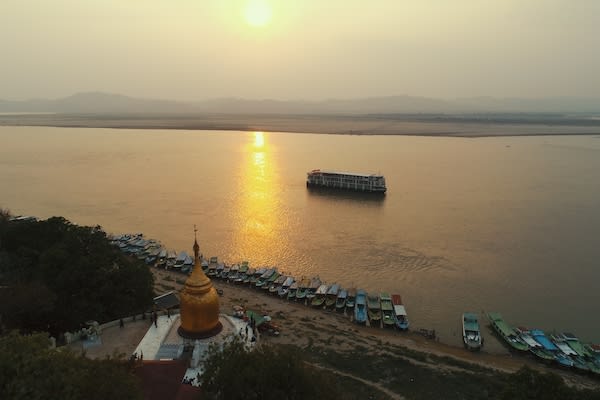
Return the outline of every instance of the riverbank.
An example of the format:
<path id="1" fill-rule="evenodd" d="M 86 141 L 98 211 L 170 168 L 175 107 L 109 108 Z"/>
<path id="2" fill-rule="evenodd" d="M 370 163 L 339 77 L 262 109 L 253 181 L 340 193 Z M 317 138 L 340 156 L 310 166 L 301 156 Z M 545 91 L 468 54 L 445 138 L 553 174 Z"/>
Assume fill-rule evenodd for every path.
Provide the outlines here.
<path id="1" fill-rule="evenodd" d="M 274 337 L 262 335 L 261 342 L 289 345 L 305 349 L 317 349 L 317 353 L 324 351 L 340 353 L 351 353 L 360 348 L 361 352 L 372 355 L 393 353 L 411 364 L 442 371 L 481 371 L 490 370 L 508 373 L 514 373 L 524 366 L 540 371 L 557 373 L 569 384 L 581 388 L 600 389 L 600 382 L 592 378 L 542 364 L 526 356 L 501 355 L 488 353 L 484 350 L 476 353 L 427 338 L 415 332 L 399 332 L 395 330 L 361 326 L 351 323 L 348 317 L 336 312 L 317 310 L 299 303 L 286 301 L 251 288 L 215 279 L 212 284 L 223 293 L 220 299 L 221 312 L 231 314 L 234 306 L 241 306 L 272 318 L 272 322 L 280 327 L 280 334 Z M 155 278 L 155 291 L 159 294 L 169 290 L 180 290 L 187 276 L 176 272 L 151 268 Z"/>
<path id="2" fill-rule="evenodd" d="M 570 135 L 600 135 L 600 121 L 587 119 L 548 118 L 541 114 L 531 117 L 518 114 L 514 117 L 504 117 L 480 115 L 449 115 L 405 114 L 379 115 L 375 114 L 359 115 L 304 115 L 268 114 L 16 114 L 12 115 L 0 115 L 0 126 L 33 126 L 90 128 L 184 130 L 209 130 L 311 133 L 354 135 L 397 135 L 463 137 L 515 136 Z"/>

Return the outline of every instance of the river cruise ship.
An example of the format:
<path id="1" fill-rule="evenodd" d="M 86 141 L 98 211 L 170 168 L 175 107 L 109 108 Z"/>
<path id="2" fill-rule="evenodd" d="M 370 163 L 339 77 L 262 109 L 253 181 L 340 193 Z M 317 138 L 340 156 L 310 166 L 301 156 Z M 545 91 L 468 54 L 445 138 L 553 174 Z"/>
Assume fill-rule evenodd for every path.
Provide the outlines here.
<path id="1" fill-rule="evenodd" d="M 317 187 L 375 193 L 384 193 L 387 191 L 384 175 L 340 172 L 316 169 L 307 173 L 307 187 Z"/>

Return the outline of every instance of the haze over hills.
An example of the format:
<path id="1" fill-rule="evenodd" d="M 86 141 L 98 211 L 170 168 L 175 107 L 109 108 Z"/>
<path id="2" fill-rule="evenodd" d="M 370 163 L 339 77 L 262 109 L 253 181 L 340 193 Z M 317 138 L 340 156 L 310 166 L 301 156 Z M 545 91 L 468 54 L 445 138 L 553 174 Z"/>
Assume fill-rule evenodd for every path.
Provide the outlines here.
<path id="1" fill-rule="evenodd" d="M 263 99 L 259 100 L 236 98 L 223 98 L 189 102 L 168 100 L 136 98 L 117 94 L 98 92 L 85 92 L 58 99 L 33 99 L 21 101 L 0 100 L 0 113 L 32 113 L 39 112 L 62 113 L 158 113 L 166 114 L 181 113 L 275 114 L 413 114 L 417 113 L 432 114 L 499 113 L 600 113 L 600 98 L 552 97 L 535 99 L 529 98 L 506 98 L 480 97 L 449 99 L 441 99 L 411 96 L 394 96 L 348 99 L 330 99 L 319 101 L 302 101 Z"/>

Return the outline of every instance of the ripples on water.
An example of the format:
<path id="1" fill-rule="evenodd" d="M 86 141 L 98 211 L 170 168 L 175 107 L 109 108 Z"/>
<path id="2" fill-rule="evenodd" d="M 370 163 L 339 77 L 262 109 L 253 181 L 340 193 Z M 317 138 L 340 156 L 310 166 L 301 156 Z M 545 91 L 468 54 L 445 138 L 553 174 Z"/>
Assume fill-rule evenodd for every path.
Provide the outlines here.
<path id="1" fill-rule="evenodd" d="M 101 225 L 110 233 L 140 232 L 162 241 L 169 249 L 191 250 L 194 223 L 198 225 L 201 250 L 206 256 L 217 255 L 228 263 L 248 259 L 253 266 L 272 265 L 297 276 L 319 275 L 328 282 L 402 294 L 414 327 L 436 328 L 444 341 L 459 345 L 458 327 L 462 311 L 499 311 L 513 324 L 572 331 L 585 339 L 600 341 L 600 321 L 595 317 L 600 299 L 599 282 L 600 192 L 600 142 L 596 137 L 446 138 L 212 132 L 0 127 L 0 205 L 19 213 L 48 217 L 60 214 L 78 224 Z M 306 190 L 305 172 L 315 168 L 384 173 L 389 193 L 379 196 Z M 501 351 L 502 347 L 486 342 L 488 349 Z"/>

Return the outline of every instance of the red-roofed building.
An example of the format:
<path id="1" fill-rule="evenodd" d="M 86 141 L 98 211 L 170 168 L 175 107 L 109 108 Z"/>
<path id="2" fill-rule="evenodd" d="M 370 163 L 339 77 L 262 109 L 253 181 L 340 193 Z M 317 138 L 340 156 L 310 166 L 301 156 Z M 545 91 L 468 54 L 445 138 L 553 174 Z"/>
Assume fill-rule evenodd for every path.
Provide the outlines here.
<path id="1" fill-rule="evenodd" d="M 176 360 L 152 360 L 148 361 L 144 361 L 136 368 L 136 375 L 140 378 L 145 400 L 191 400 L 200 398 L 201 389 L 192 385 L 181 383 L 188 367 L 188 361 Z"/>

